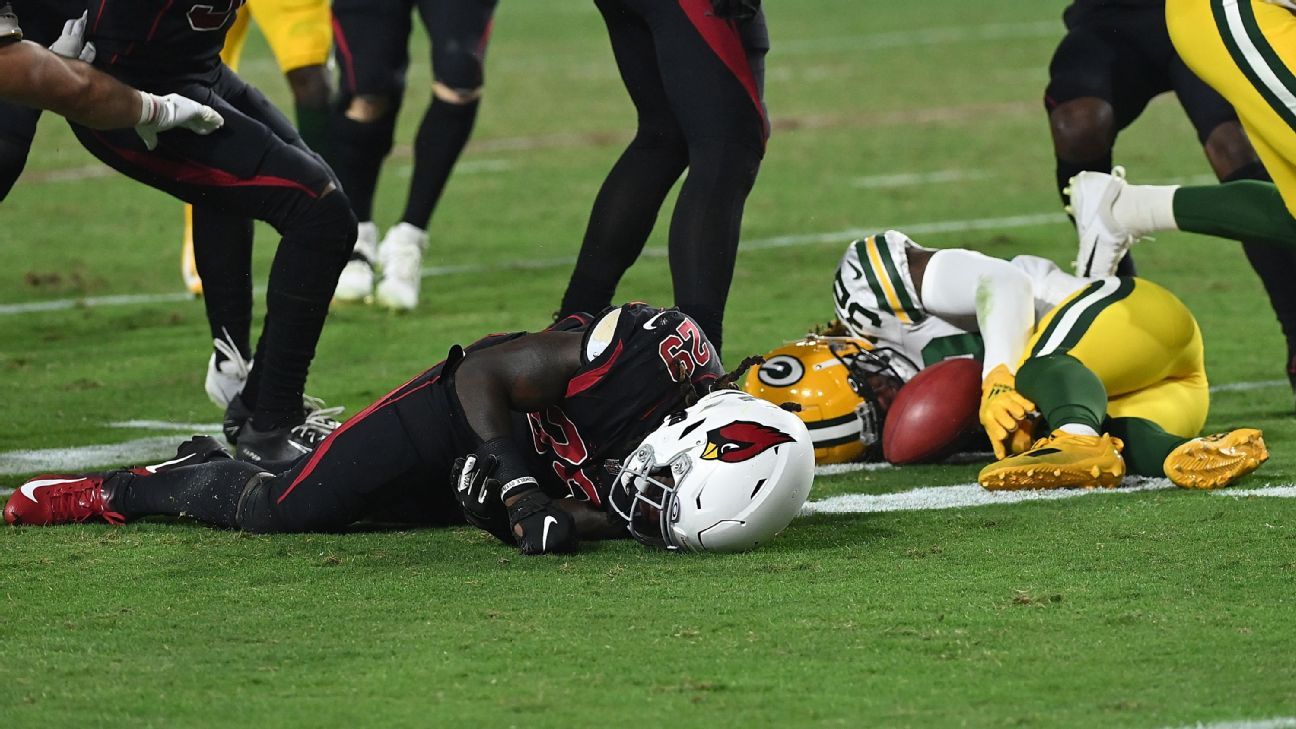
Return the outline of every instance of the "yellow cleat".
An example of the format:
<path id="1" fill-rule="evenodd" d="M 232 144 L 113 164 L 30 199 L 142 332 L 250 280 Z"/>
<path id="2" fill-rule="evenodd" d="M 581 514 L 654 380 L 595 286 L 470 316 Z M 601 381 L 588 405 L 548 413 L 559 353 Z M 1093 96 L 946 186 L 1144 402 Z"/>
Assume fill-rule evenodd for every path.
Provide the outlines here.
<path id="1" fill-rule="evenodd" d="M 1120 440 L 1105 434 L 1098 436 L 1073 435 L 1056 429 L 1052 434 L 1037 441 L 1029 451 L 993 463 L 982 469 L 977 480 L 986 490 L 1011 490 L 1102 487 L 1113 488 L 1120 484 L 1127 468 L 1121 454 L 1123 445 Z"/>
<path id="2" fill-rule="evenodd" d="M 1269 455 L 1260 429 L 1242 428 L 1233 431 L 1195 438 L 1177 447 L 1166 457 L 1163 466 L 1166 476 L 1179 487 L 1194 489 L 1212 489 L 1225 487 L 1255 470 L 1268 459 Z"/>

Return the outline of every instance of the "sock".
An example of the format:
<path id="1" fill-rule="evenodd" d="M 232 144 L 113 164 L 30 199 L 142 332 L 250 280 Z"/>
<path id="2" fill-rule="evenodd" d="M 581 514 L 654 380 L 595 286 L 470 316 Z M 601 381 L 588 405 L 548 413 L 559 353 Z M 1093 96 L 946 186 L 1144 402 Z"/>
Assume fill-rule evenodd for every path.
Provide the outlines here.
<path id="1" fill-rule="evenodd" d="M 687 147 L 682 139 L 674 135 L 640 128 L 636 137 L 622 154 L 603 183 L 595 200 L 576 265 L 561 304 L 559 317 L 578 312 L 596 313 L 610 304 L 620 279 L 640 254 L 655 222 L 662 203 L 688 163 Z"/>
<path id="2" fill-rule="evenodd" d="M 5 199 L 20 176 L 27 161 L 30 144 L 21 144 L 5 138 L 0 138 L 0 202 Z"/>
<path id="3" fill-rule="evenodd" d="M 253 304 L 252 261 L 253 221 L 214 210 L 205 206 L 195 206 L 193 210 L 194 255 L 197 270 L 204 283 L 203 299 L 212 339 L 225 339 L 226 332 L 246 360 L 252 355 L 249 343 Z"/>
<path id="4" fill-rule="evenodd" d="M 326 159 L 330 158 L 328 147 L 329 137 L 328 131 L 330 110 L 326 107 L 320 107 L 297 104 L 294 109 L 299 133 L 306 145 Z"/>
<path id="5" fill-rule="evenodd" d="M 1056 429 L 1073 435 L 1090 436 L 1095 437 L 1099 435 L 1099 431 L 1089 425 L 1078 423 L 1067 423 Z"/>
<path id="6" fill-rule="evenodd" d="M 1016 374 L 1016 386 L 1018 391 L 1037 406 L 1050 428 L 1059 429 L 1071 424 L 1087 427 L 1095 433 L 1101 432 L 1103 421 L 1106 417 L 1107 393 L 1100 379 L 1077 359 L 1067 354 L 1053 354 L 1029 359 Z"/>
<path id="7" fill-rule="evenodd" d="M 357 218 L 361 220 L 371 220 L 373 200 L 382 164 L 392 147 L 398 109 L 392 109 L 382 119 L 372 122 L 359 122 L 346 117 L 342 110 L 334 110 L 329 119 L 329 149 L 331 156 L 327 158 L 348 197 Z"/>
<path id="8" fill-rule="evenodd" d="M 1272 183 L 1249 180 L 1241 180 L 1217 185 L 1181 187 L 1173 197 L 1173 214 L 1180 230 L 1232 239 L 1260 242 L 1292 248 L 1296 246 L 1296 221 L 1288 211 L 1278 190 Z"/>
<path id="9" fill-rule="evenodd" d="M 264 470 L 257 465 L 230 459 L 221 459 L 209 462 L 167 470 L 153 475 L 133 475 L 110 496 L 112 507 L 129 520 L 153 515 L 182 516 L 217 526 L 237 527 L 237 510 L 239 499 L 248 480 Z"/>
<path id="10" fill-rule="evenodd" d="M 1114 203 L 1112 210 L 1113 216 L 1137 236 L 1160 230 L 1179 230 L 1176 220 L 1174 203 L 1176 192 L 1180 187 L 1176 185 L 1163 186 L 1153 185 L 1127 185 Z"/>
<path id="11" fill-rule="evenodd" d="M 1188 439 L 1170 434 L 1152 421 L 1140 418 L 1111 418 L 1106 424 L 1106 431 L 1124 442 L 1122 453 L 1129 474 L 1150 477 L 1164 477 L 1164 462 L 1169 453 Z"/>
<path id="12" fill-rule="evenodd" d="M 474 101 L 467 104 L 454 104 L 435 97 L 423 117 L 414 145 L 415 163 L 405 210 L 401 220 L 421 229 L 426 229 L 454 165 L 467 142 L 473 128 L 480 102 Z"/>

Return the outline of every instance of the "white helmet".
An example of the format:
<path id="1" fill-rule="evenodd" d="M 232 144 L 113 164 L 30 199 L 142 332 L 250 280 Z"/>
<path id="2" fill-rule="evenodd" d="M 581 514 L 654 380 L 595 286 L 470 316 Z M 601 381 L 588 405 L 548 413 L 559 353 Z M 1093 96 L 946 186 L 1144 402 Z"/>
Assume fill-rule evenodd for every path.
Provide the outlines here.
<path id="1" fill-rule="evenodd" d="M 768 402 L 735 390 L 719 390 L 702 397 L 696 404 L 667 418 L 665 423 L 649 435 L 623 463 L 611 503 L 629 523 L 630 533 L 644 544 L 693 551 L 735 552 L 751 549 L 769 540 L 786 527 L 800 510 L 809 493 L 814 474 L 814 448 L 805 424 L 794 414 Z"/>

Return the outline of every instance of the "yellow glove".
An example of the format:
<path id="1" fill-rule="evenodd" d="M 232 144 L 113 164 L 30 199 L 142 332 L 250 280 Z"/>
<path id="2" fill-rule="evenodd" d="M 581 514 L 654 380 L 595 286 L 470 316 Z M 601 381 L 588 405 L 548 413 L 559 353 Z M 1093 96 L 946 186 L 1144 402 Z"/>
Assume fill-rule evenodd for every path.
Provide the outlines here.
<path id="1" fill-rule="evenodd" d="M 996 459 L 1002 459 L 1009 455 L 1025 451 L 1030 445 L 1032 424 L 1028 416 L 1035 408 L 1034 404 L 1015 390 L 1015 376 L 1002 364 L 995 367 L 983 380 L 979 418 L 991 442 Z"/>

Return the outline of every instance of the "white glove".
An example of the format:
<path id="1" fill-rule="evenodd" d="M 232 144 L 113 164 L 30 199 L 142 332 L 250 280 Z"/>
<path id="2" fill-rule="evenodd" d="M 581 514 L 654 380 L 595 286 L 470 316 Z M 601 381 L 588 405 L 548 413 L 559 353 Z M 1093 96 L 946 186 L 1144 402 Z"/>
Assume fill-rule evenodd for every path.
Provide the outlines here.
<path id="1" fill-rule="evenodd" d="M 215 110 L 186 97 L 176 94 L 169 94 L 163 97 L 140 91 L 142 106 L 140 121 L 134 129 L 150 151 L 156 148 L 158 133 L 180 128 L 188 130 L 200 135 L 207 135 L 220 128 L 224 123 L 223 117 Z"/>
<path id="2" fill-rule="evenodd" d="M 79 18 L 71 19 L 65 22 L 60 37 L 50 46 L 50 50 L 54 53 L 65 58 L 78 59 L 87 63 L 92 63 L 96 54 L 94 43 L 84 43 L 84 35 L 89 11 L 85 11 Z"/>

